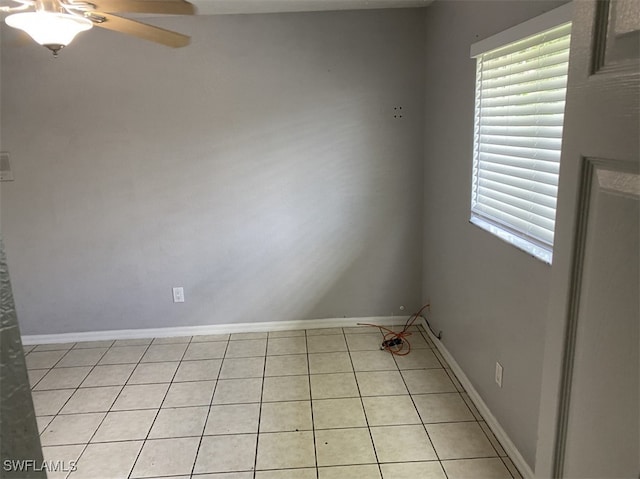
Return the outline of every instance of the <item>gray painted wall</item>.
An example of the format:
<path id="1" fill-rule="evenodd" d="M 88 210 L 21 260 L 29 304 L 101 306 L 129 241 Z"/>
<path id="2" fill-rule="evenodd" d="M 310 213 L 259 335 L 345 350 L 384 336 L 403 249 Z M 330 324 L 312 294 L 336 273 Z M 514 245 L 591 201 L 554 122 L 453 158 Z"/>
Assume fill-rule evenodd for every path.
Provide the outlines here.
<path id="1" fill-rule="evenodd" d="M 3 27 L 2 74 L 2 148 L 11 153 L 15 182 L 2 184 L 2 227 L 23 334 L 36 334 L 331 317 L 402 314 L 398 306 L 418 307 L 421 287 L 421 239 L 424 109 L 424 9 L 382 11 L 206 17 L 159 19 L 156 23 L 192 35 L 192 46 L 177 51 L 98 29 L 82 34 L 55 60 L 40 46 L 20 42 L 12 29 Z M 172 304 L 171 287 L 184 286 L 186 303 Z M 401 107 L 403 119 L 394 118 Z"/>
<path id="2" fill-rule="evenodd" d="M 433 327 L 443 331 L 443 341 L 528 463 L 533 467 L 535 461 L 538 415 L 550 267 L 469 223 L 472 158 L 475 70 L 475 60 L 468 58 L 471 44 L 558 6 L 565 2 L 530 1 L 524 2 L 440 1 L 427 8 L 426 41 L 426 101 L 424 250 L 423 297 L 431 299 Z M 493 380 L 496 360 L 504 366 L 503 389 L 499 389 Z"/>

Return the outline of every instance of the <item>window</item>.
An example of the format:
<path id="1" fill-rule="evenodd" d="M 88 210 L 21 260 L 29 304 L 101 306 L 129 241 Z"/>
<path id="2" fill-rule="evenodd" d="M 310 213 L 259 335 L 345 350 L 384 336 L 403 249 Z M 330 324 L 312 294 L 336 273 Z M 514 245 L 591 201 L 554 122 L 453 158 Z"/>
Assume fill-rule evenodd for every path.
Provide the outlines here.
<path id="1" fill-rule="evenodd" d="M 477 59 L 471 222 L 550 264 L 552 260 L 557 191 L 561 149 L 571 26 L 569 19 L 570 10 L 562 7 L 472 46 L 472 56 Z"/>

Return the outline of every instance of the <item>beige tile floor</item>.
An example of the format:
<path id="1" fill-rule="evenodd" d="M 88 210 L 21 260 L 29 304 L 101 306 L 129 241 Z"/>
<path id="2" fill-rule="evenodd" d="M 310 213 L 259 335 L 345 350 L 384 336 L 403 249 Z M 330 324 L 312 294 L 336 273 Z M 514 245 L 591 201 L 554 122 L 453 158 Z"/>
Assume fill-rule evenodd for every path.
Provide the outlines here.
<path id="1" fill-rule="evenodd" d="M 223 335 L 89 342 L 25 347 L 27 362 L 45 461 L 77 461 L 77 471 L 49 473 L 49 478 L 90 479 L 124 478 L 225 479 L 338 479 L 520 478 L 518 472 L 423 329 L 413 327 L 411 354 L 402 358 L 378 349 L 383 338 L 376 328 L 356 327 Z"/>

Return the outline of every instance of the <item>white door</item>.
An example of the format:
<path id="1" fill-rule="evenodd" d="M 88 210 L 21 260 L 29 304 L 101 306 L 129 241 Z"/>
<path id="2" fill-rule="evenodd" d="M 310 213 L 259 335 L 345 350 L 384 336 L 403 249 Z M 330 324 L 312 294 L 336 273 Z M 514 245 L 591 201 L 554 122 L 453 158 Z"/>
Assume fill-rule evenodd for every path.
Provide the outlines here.
<path id="1" fill-rule="evenodd" d="M 556 235 L 544 368 L 536 477 L 640 479 L 640 280 L 640 178 L 639 174 L 640 138 L 640 0 L 574 1 L 574 17 L 559 190 Z"/>

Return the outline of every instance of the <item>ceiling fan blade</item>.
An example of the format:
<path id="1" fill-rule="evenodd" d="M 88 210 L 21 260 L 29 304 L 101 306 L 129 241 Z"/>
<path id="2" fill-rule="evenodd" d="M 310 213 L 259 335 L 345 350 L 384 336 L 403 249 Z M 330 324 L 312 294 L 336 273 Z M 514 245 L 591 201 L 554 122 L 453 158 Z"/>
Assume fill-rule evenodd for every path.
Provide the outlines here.
<path id="1" fill-rule="evenodd" d="M 100 12 L 91 12 L 87 17 L 92 20 L 96 26 L 110 30 L 134 36 L 174 48 L 184 47 L 190 43 L 190 37 L 182 34 L 154 26 L 118 16 Z M 102 22 L 96 19 L 104 19 Z"/>
<path id="2" fill-rule="evenodd" d="M 181 0 L 98 0 L 90 2 L 95 6 L 96 10 L 114 13 L 138 13 L 182 15 L 191 15 L 195 14 L 195 8 L 191 3 Z"/>

